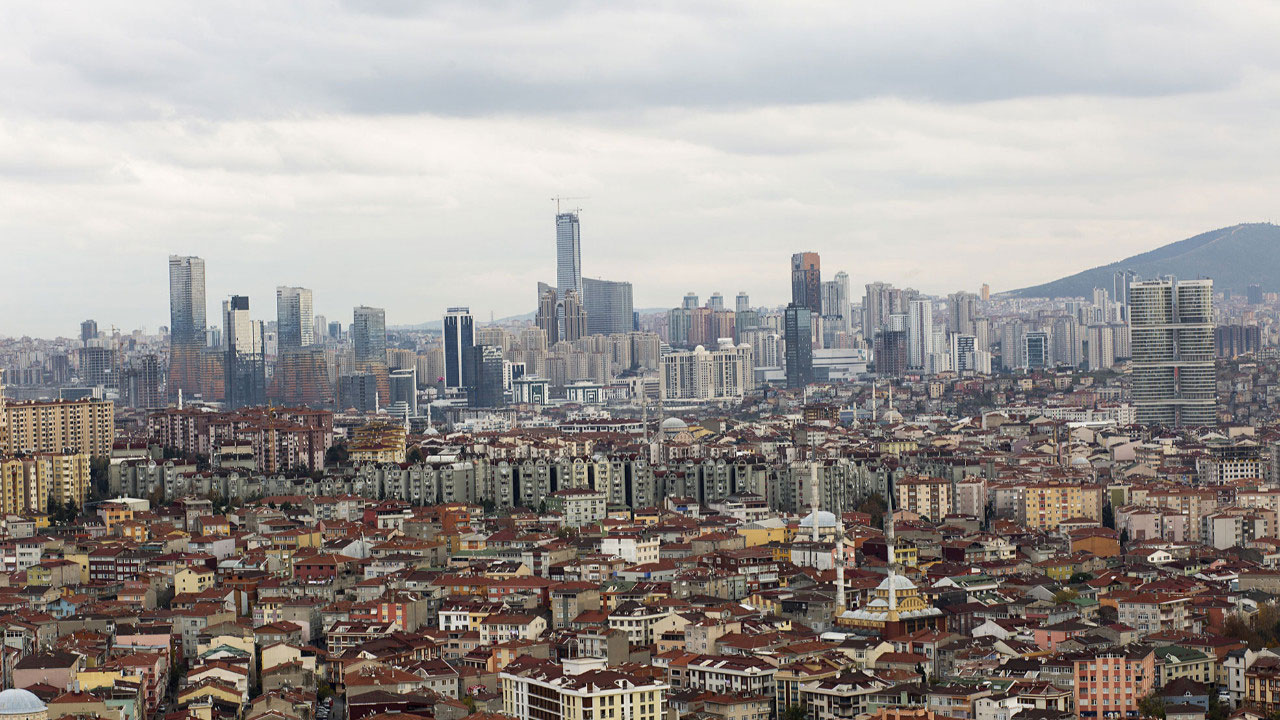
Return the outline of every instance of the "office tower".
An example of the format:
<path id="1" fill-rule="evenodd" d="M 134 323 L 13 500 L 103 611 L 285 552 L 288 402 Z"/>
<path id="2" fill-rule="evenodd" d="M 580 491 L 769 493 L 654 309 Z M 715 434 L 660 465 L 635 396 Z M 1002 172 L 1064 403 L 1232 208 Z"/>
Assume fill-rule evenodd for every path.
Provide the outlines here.
<path id="1" fill-rule="evenodd" d="M 224 401 L 229 408 L 262 405 L 266 402 L 265 364 L 262 323 L 251 320 L 249 312 L 249 298 L 245 296 L 233 296 L 223 303 L 223 337 L 225 345 L 224 374 Z"/>
<path id="2" fill-rule="evenodd" d="M 899 377 L 907 373 L 909 359 L 907 331 L 899 328 L 905 325 L 905 316 L 896 315 L 890 317 L 902 319 L 897 322 L 891 322 L 877 333 L 874 340 L 874 355 L 876 371 L 880 377 Z"/>
<path id="3" fill-rule="evenodd" d="M 684 297 L 682 303 L 682 308 L 691 310 L 699 306 L 699 297 L 696 293 L 688 292 Z"/>
<path id="4" fill-rule="evenodd" d="M 358 363 L 373 363 L 386 365 L 386 348 L 385 309 L 358 305 L 353 311 L 352 341 L 354 360 Z"/>
<path id="5" fill-rule="evenodd" d="M 111 347 L 105 347 L 95 344 L 94 346 L 82 347 L 77 350 L 80 382 L 85 386 L 115 388 L 118 382 L 117 352 Z"/>
<path id="6" fill-rule="evenodd" d="M 740 291 L 737 295 L 735 301 L 735 312 L 740 313 L 746 312 L 751 310 L 751 308 L 748 294 L 744 291 Z"/>
<path id="7" fill-rule="evenodd" d="M 849 279 L 847 273 L 841 271 L 836 273 L 833 280 L 821 282 L 821 313 L 823 317 L 824 331 L 828 336 L 852 333 L 851 303 L 849 293 Z"/>
<path id="8" fill-rule="evenodd" d="M 951 294 L 948 298 L 948 326 L 953 333 L 976 335 L 977 304 L 978 296 L 972 293 L 962 291 Z"/>
<path id="9" fill-rule="evenodd" d="M 337 399 L 329 368 L 331 364 L 329 358 L 333 352 L 318 344 L 286 352 L 278 358 L 267 392 L 267 397 L 273 404 L 289 406 L 303 406 L 317 408 L 333 407 Z"/>
<path id="10" fill-rule="evenodd" d="M 680 307 L 668 310 L 667 337 L 667 343 L 673 347 L 689 347 L 689 340 L 692 317 L 692 309 L 685 307 Z"/>
<path id="11" fill-rule="evenodd" d="M 328 323 L 327 332 L 329 339 L 336 341 L 340 341 L 343 336 L 343 331 L 341 321 L 332 321 Z"/>
<path id="12" fill-rule="evenodd" d="M 582 304 L 580 292 L 573 290 L 565 292 L 560 304 L 561 320 L 561 339 L 571 342 L 586 336 L 588 317 L 586 309 Z"/>
<path id="13" fill-rule="evenodd" d="M 1260 305 L 1263 301 L 1263 295 L 1261 286 L 1258 284 L 1250 284 L 1247 288 L 1247 303 L 1251 305 Z"/>
<path id="14" fill-rule="evenodd" d="M 1132 387 L 1139 423 L 1178 426 L 1201 426 L 1213 424 L 1216 419 L 1216 398 L 1214 352 L 1214 329 L 1211 280 L 1178 281 L 1170 279 L 1131 282 L 1129 301 L 1132 362 Z"/>
<path id="15" fill-rule="evenodd" d="M 559 341 L 559 322 L 558 315 L 559 309 L 558 294 L 556 289 L 544 283 L 538 283 L 538 305 L 535 324 L 544 331 L 546 343 L 552 345 Z"/>
<path id="16" fill-rule="evenodd" d="M 97 338 L 98 334 L 98 327 L 95 320 L 90 319 L 82 322 L 80 328 L 80 336 L 83 343 Z"/>
<path id="17" fill-rule="evenodd" d="M 149 353 L 131 358 L 121 380 L 123 395 L 130 407 L 141 409 L 157 409 L 165 407 L 163 364 L 157 355 Z"/>
<path id="18" fill-rule="evenodd" d="M 312 291 L 306 288 L 277 286 L 277 324 L 278 354 L 282 354 L 315 344 L 315 322 L 312 303 Z"/>
<path id="19" fill-rule="evenodd" d="M 557 290 L 562 296 L 571 290 L 581 293 L 582 287 L 580 233 L 579 219 L 576 212 L 557 213 L 556 220 L 557 267 Z"/>
<path id="20" fill-rule="evenodd" d="M 794 253 L 791 259 L 792 293 L 792 304 L 809 308 L 812 313 L 822 313 L 820 259 L 818 253 L 810 252 Z"/>
<path id="21" fill-rule="evenodd" d="M 356 372 L 342 375 L 339 379 L 338 400 L 339 409 L 353 409 L 359 412 L 376 412 L 380 406 L 381 400 L 378 389 L 378 378 L 374 373 L 366 372 Z"/>
<path id="22" fill-rule="evenodd" d="M 314 342 L 322 344 L 327 336 L 328 330 L 328 323 L 327 318 L 323 315 L 315 315 L 313 323 L 313 334 Z"/>
<path id="23" fill-rule="evenodd" d="M 923 369 L 927 367 L 928 358 L 933 352 L 933 345 L 934 333 L 932 315 L 932 301 L 927 299 L 911 301 L 908 310 L 908 359 L 909 367 L 916 369 Z"/>
<path id="24" fill-rule="evenodd" d="M 984 283 L 981 287 L 980 296 L 982 301 L 986 302 L 990 300 L 990 288 L 989 284 Z"/>
<path id="25" fill-rule="evenodd" d="M 445 387 L 459 389 L 470 386 L 471 372 L 465 360 L 474 344 L 473 318 L 468 307 L 448 308 L 443 320 L 445 367 Z"/>
<path id="26" fill-rule="evenodd" d="M 400 411 L 399 405 L 403 404 L 403 413 L 408 417 L 418 417 L 417 376 L 416 367 L 393 370 L 389 378 L 390 390 L 389 405 L 393 412 Z"/>
<path id="27" fill-rule="evenodd" d="M 202 258 L 171 255 L 169 259 L 170 301 L 170 360 L 168 389 L 171 397 L 176 397 L 180 390 L 188 397 L 199 395 L 203 389 L 200 352 L 205 342 L 206 310 L 205 281 L 205 264 Z"/>
<path id="28" fill-rule="evenodd" d="M 1024 367 L 1029 369 L 1046 368 L 1052 364 L 1052 357 L 1049 333 L 1043 330 L 1025 332 L 1023 339 L 1023 353 Z"/>
<path id="29" fill-rule="evenodd" d="M 612 281 L 590 278 L 583 278 L 583 303 L 587 319 L 587 335 L 600 335 L 623 334 L 632 331 L 634 324 L 634 314 L 631 282 Z"/>
<path id="30" fill-rule="evenodd" d="M 504 388 L 504 362 L 501 348 L 487 345 L 475 345 L 468 350 L 466 356 L 470 369 L 467 375 L 474 380 L 467 387 L 468 406 L 478 408 L 497 408 L 505 405 Z"/>
<path id="31" fill-rule="evenodd" d="M 794 303 L 788 305 L 784 313 L 784 331 L 787 386 L 791 388 L 803 388 L 813 381 L 812 309 Z"/>

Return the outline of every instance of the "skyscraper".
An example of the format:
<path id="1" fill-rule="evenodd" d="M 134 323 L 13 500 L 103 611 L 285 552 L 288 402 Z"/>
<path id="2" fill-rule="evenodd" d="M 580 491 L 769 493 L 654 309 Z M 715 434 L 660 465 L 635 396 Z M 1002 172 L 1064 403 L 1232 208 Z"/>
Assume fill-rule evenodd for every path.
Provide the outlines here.
<path id="1" fill-rule="evenodd" d="M 476 345 L 468 349 L 466 356 L 467 363 L 470 367 L 467 373 L 470 379 L 467 389 L 467 398 L 469 407 L 495 408 L 505 406 L 504 384 L 504 359 L 501 347 L 489 345 Z"/>
<path id="2" fill-rule="evenodd" d="M 930 355 L 934 353 L 933 343 L 934 335 L 932 309 L 932 301 L 927 299 L 911 300 L 908 310 L 908 362 L 910 367 L 916 369 L 926 369 Z"/>
<path id="3" fill-rule="evenodd" d="M 714 291 L 708 300 L 707 307 L 714 311 L 724 310 L 724 300 L 722 294 Z"/>
<path id="4" fill-rule="evenodd" d="M 557 289 L 543 283 L 538 283 L 538 307 L 536 317 L 536 325 L 544 331 L 547 345 L 553 345 L 559 341 L 559 306 Z"/>
<path id="5" fill-rule="evenodd" d="M 562 334 L 560 339 L 572 342 L 588 335 L 587 326 L 588 319 L 587 310 L 583 305 L 580 292 L 572 290 L 563 293 L 560 305 Z"/>
<path id="6" fill-rule="evenodd" d="M 1248 284 L 1246 296 L 1247 303 L 1251 305 L 1260 305 L 1263 301 L 1263 294 L 1261 284 Z"/>
<path id="7" fill-rule="evenodd" d="M 833 280 L 822 282 L 821 303 L 821 312 L 824 324 L 824 330 L 830 337 L 840 333 L 852 334 L 851 302 L 849 292 L 849 279 L 847 273 L 841 271 L 836 273 Z"/>
<path id="8" fill-rule="evenodd" d="M 1129 318 L 1128 312 L 1131 283 L 1136 279 L 1136 273 L 1131 270 L 1118 270 L 1113 275 L 1113 284 L 1111 296 L 1119 305 L 1120 317 L 1116 318 L 1106 318 L 1101 322 L 1127 322 Z"/>
<path id="9" fill-rule="evenodd" d="M 587 335 L 623 334 L 631 331 L 634 323 L 633 316 L 632 285 L 628 282 L 583 278 L 582 282 L 583 292 L 582 297 L 587 319 Z"/>
<path id="10" fill-rule="evenodd" d="M 86 320 L 81 323 L 81 339 L 83 343 L 97 338 L 98 334 L 98 327 L 95 320 L 89 319 L 91 320 Z"/>
<path id="11" fill-rule="evenodd" d="M 809 308 L 813 312 L 821 314 L 822 310 L 821 299 L 821 285 L 820 258 L 818 253 L 811 252 L 793 253 L 791 260 L 792 304 Z"/>
<path id="12" fill-rule="evenodd" d="M 802 388 L 811 383 L 813 379 L 812 310 L 794 303 L 787 306 L 784 313 L 785 365 L 788 388 Z"/>
<path id="13" fill-rule="evenodd" d="M 199 257 L 170 255 L 169 260 L 170 300 L 171 317 L 170 322 L 170 363 L 168 389 L 170 396 L 176 397 L 180 390 L 189 397 L 199 394 L 202 388 L 200 368 L 201 364 L 200 352 L 205 343 L 206 309 L 205 280 L 205 261 Z"/>
<path id="14" fill-rule="evenodd" d="M 283 355 L 288 352 L 315 344 L 315 324 L 312 301 L 312 290 L 304 288 L 279 286 L 277 290 L 277 333 L 279 354 Z"/>
<path id="15" fill-rule="evenodd" d="M 682 303 L 682 308 L 690 310 L 699 306 L 699 296 L 692 292 L 688 292 L 684 297 Z"/>
<path id="16" fill-rule="evenodd" d="M 556 214 L 557 280 L 557 290 L 562 297 L 570 290 L 581 292 L 582 288 L 581 255 L 579 218 L 575 211 Z"/>
<path id="17" fill-rule="evenodd" d="M 1180 281 L 1169 279 L 1131 282 L 1129 292 L 1133 392 L 1139 423 L 1178 426 L 1201 426 L 1213 424 L 1216 419 L 1216 399 L 1214 349 L 1213 289 L 1211 280 Z"/>
<path id="18" fill-rule="evenodd" d="M 249 298 L 245 296 L 233 296 L 223 303 L 223 339 L 225 344 L 224 377 L 225 404 L 231 408 L 265 404 L 265 365 L 262 323 L 253 321 L 249 313 Z"/>
<path id="19" fill-rule="evenodd" d="M 445 363 L 445 386 L 449 388 L 462 389 L 470 386 L 471 374 L 467 366 L 468 353 L 474 345 L 473 319 L 468 307 L 454 307 L 448 309 L 443 319 Z"/>
<path id="20" fill-rule="evenodd" d="M 746 312 L 751 310 L 750 300 L 748 294 L 744 291 L 740 291 L 737 295 L 735 301 L 735 312 L 740 313 Z"/>
<path id="21" fill-rule="evenodd" d="M 1049 333 L 1043 330 L 1025 332 L 1023 338 L 1023 358 L 1026 369 L 1048 368 L 1052 363 L 1052 357 Z"/>
<path id="22" fill-rule="evenodd" d="M 949 295 L 948 318 L 948 323 L 952 332 L 961 334 L 972 335 L 976 334 L 976 324 L 978 296 L 970 292 L 960 291 Z"/>
<path id="23" fill-rule="evenodd" d="M 366 306 L 357 306 L 353 311 L 352 341 L 354 358 L 357 363 L 373 363 L 386 364 L 386 346 L 385 309 Z"/>

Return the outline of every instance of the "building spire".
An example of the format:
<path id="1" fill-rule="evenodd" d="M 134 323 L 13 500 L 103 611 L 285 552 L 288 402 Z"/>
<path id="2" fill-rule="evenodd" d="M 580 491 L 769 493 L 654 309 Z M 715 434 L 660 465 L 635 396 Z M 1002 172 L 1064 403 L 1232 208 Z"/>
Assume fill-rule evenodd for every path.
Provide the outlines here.
<path id="1" fill-rule="evenodd" d="M 895 527 L 893 505 L 893 490 L 892 483 L 890 480 L 885 521 L 885 533 L 886 543 L 889 587 L 887 620 L 895 623 L 898 619 L 896 587 L 897 565 L 895 542 L 896 531 Z M 892 392 L 892 385 L 889 390 Z"/>
<path id="2" fill-rule="evenodd" d="M 819 478 L 817 465 L 815 461 L 810 459 L 811 508 L 812 530 L 812 541 L 815 543 L 819 542 L 819 521 L 818 512 L 820 507 Z"/>

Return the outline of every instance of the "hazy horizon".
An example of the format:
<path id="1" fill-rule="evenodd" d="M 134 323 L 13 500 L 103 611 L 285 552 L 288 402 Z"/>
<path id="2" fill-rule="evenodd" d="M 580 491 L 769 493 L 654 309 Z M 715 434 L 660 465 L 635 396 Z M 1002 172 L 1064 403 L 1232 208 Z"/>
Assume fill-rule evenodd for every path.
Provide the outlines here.
<path id="1" fill-rule="evenodd" d="M 350 2 L 324 4 L 183 3 L 12 5 L 0 8 L 5 97 L 0 114 L 0 236 L 8 265 L 0 303 L 21 310 L 0 328 L 0 336 L 75 336 L 81 319 L 130 329 L 168 325 L 167 255 L 199 255 L 207 261 L 207 301 L 211 312 L 230 294 L 247 294 L 253 318 L 274 319 L 276 285 L 313 288 L 316 313 L 349 323 L 353 305 L 384 306 L 389 327 L 437 320 L 448 306 L 466 305 L 481 319 L 530 313 L 538 280 L 554 282 L 554 196 L 580 196 L 583 275 L 633 282 L 636 308 L 675 306 L 686 292 L 749 293 L 757 306 L 787 302 L 791 252 L 820 252 L 824 278 L 845 270 L 856 302 L 865 283 L 880 280 L 938 295 L 990 283 L 993 292 L 1034 285 L 1225 226 L 1271 219 L 1280 141 L 1270 130 L 1280 87 L 1279 6 L 1261 2 L 1032 5 L 1014 2 L 841 5 L 822 3 L 683 2 L 630 7 L 588 3 Z"/>

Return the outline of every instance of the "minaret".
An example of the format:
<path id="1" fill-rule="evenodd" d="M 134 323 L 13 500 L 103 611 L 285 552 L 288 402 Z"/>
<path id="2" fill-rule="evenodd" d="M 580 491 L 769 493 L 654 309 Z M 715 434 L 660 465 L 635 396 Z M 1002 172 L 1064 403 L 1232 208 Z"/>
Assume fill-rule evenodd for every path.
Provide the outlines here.
<path id="1" fill-rule="evenodd" d="M 846 602 L 845 583 L 844 526 L 843 524 L 842 508 L 837 500 L 837 517 L 836 564 L 836 616 L 843 614 L 847 608 Z"/>
<path id="2" fill-rule="evenodd" d="M 889 589 L 887 622 L 898 622 L 898 616 L 896 590 L 896 568 L 895 531 L 893 513 L 893 492 L 891 487 L 888 496 L 885 523 L 885 533 L 887 552 Z M 892 392 L 892 385 L 889 391 Z"/>
<path id="3" fill-rule="evenodd" d="M 818 543 L 820 538 L 819 533 L 818 511 L 820 506 L 820 497 L 818 483 L 818 470 L 815 462 L 811 459 L 810 463 L 811 501 L 811 517 L 813 521 L 812 528 L 812 542 Z"/>

